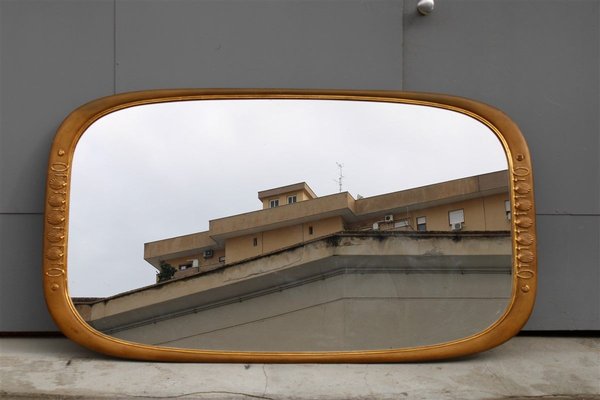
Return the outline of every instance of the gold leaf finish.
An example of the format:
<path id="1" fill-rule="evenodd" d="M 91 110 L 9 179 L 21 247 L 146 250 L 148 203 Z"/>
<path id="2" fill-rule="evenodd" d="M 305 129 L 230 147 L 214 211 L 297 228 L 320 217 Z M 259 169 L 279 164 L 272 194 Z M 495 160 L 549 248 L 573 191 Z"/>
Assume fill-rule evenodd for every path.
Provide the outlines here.
<path id="1" fill-rule="evenodd" d="M 49 183 L 49 188 L 57 190 L 65 188 L 67 185 L 66 179 L 67 180 L 66 176 L 60 175 L 55 175 L 54 177 L 50 178 Z"/>
<path id="2" fill-rule="evenodd" d="M 526 199 L 521 199 L 523 200 L 517 200 L 515 204 L 515 207 L 519 210 L 523 211 L 527 211 L 531 210 L 532 206 L 532 202 Z"/>
<path id="3" fill-rule="evenodd" d="M 57 277 L 64 276 L 65 274 L 65 270 L 61 268 L 53 267 L 51 269 L 50 267 L 46 273 L 47 276 L 52 277 Z M 57 284 L 52 284 L 51 286 L 55 287 L 59 285 Z"/>
<path id="4" fill-rule="evenodd" d="M 49 214 L 48 212 L 47 220 L 50 224 L 55 225 L 62 224 L 65 220 L 65 216 L 63 213 L 57 212 L 50 212 Z"/>
<path id="5" fill-rule="evenodd" d="M 46 256 L 49 260 L 53 260 L 54 261 L 62 259 L 64 255 L 63 248 L 58 246 L 57 246 L 49 248 L 46 254 Z"/>
<path id="6" fill-rule="evenodd" d="M 518 227 L 523 228 L 528 228 L 532 227 L 533 223 L 533 220 L 530 218 L 525 216 L 523 217 L 517 218 L 515 222 Z"/>
<path id="7" fill-rule="evenodd" d="M 59 242 L 63 240 L 65 236 L 63 230 L 59 228 L 60 229 L 51 230 L 47 235 L 47 240 L 53 243 Z"/>
<path id="8" fill-rule="evenodd" d="M 533 253 L 529 251 L 520 251 L 518 254 L 517 259 L 522 262 L 529 263 L 533 261 L 534 257 Z"/>
<path id="9" fill-rule="evenodd" d="M 54 194 L 49 197 L 48 202 L 51 206 L 58 207 L 64 205 L 66 201 L 65 196 L 64 194 Z"/>
<path id="10" fill-rule="evenodd" d="M 534 236 L 528 233 L 524 233 L 517 236 L 517 242 L 521 245 L 531 245 L 534 241 Z"/>
<path id="11" fill-rule="evenodd" d="M 522 195 L 525 194 L 529 193 L 531 190 L 531 186 L 526 183 L 522 182 L 515 186 L 515 192 Z"/>
<path id="12" fill-rule="evenodd" d="M 70 114 L 60 126 L 51 149 L 47 176 L 43 271 L 45 296 L 50 312 L 56 323 L 69 338 L 86 347 L 112 356 L 141 360 L 198 362 L 269 362 L 288 363 L 307 362 L 354 363 L 406 362 L 436 360 L 464 356 L 489 349 L 501 344 L 519 332 L 532 311 L 536 291 L 537 263 L 533 185 L 529 152 L 520 130 L 504 113 L 490 106 L 468 99 L 444 95 L 409 92 L 379 91 L 218 89 L 174 89 L 125 93 L 96 100 L 82 106 Z M 89 326 L 75 310 L 67 289 L 67 277 L 69 269 L 65 255 L 68 243 L 69 202 L 71 165 L 76 144 L 87 128 L 98 119 L 112 112 L 139 105 L 175 101 L 209 99 L 306 99 L 371 101 L 429 106 L 461 113 L 470 116 L 488 127 L 497 137 L 506 151 L 509 168 L 511 203 L 511 225 L 513 250 L 512 299 L 504 314 L 494 323 L 483 331 L 462 339 L 434 345 L 406 348 L 359 351 L 311 352 L 252 352 L 196 350 L 153 346 L 129 342 L 105 335 Z"/>

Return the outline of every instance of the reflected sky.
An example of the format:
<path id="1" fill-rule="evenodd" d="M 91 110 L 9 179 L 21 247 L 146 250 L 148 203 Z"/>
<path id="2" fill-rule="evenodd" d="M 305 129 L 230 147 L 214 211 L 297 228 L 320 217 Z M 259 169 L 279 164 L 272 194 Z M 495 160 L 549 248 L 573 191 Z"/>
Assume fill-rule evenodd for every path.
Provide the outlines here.
<path id="1" fill-rule="evenodd" d="M 167 103 L 134 107 L 105 116 L 90 127 L 81 138 L 75 152 L 72 171 L 68 258 L 70 295 L 76 297 L 103 297 L 154 283 L 156 270 L 143 259 L 143 243 L 208 230 L 208 220 L 260 209 L 257 191 L 305 181 L 319 197 L 338 192 L 339 162 L 343 165 L 342 190 L 365 197 L 506 169 L 506 158 L 499 141 L 489 129 L 475 119 L 455 112 L 424 106 L 347 101 L 259 100 L 217 100 Z"/>

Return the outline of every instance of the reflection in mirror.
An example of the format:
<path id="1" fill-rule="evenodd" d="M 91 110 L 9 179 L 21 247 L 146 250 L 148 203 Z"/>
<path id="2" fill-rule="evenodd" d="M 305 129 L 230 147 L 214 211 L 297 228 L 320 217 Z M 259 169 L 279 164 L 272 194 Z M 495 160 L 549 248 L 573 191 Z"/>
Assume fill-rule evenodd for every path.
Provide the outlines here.
<path id="1" fill-rule="evenodd" d="M 509 189 L 506 155 L 494 132 L 468 115 L 429 106 L 359 101 L 265 100 L 203 100 L 137 106 L 112 113 L 95 122 L 79 140 L 73 159 L 69 229 L 69 291 L 80 315 L 94 328 L 118 338 L 147 344 L 200 349 L 255 351 L 319 351 L 391 349 L 435 344 L 459 339 L 483 331 L 503 314 L 510 300 L 512 287 Z"/>

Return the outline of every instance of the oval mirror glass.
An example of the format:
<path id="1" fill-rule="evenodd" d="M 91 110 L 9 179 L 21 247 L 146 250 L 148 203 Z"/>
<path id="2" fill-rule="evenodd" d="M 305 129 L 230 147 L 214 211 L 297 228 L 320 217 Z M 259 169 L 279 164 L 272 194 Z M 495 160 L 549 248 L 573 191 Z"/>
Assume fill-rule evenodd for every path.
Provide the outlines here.
<path id="1" fill-rule="evenodd" d="M 312 99 L 221 99 L 171 102 L 134 106 L 103 116 L 86 129 L 74 150 L 69 205 L 68 290 L 78 313 L 93 328 L 115 338 L 149 345 L 225 351 L 277 352 L 354 351 L 408 348 L 451 342 L 483 332 L 503 316 L 512 299 L 513 278 L 510 187 L 507 156 L 499 137 L 481 121 L 463 113 L 427 105 Z"/>

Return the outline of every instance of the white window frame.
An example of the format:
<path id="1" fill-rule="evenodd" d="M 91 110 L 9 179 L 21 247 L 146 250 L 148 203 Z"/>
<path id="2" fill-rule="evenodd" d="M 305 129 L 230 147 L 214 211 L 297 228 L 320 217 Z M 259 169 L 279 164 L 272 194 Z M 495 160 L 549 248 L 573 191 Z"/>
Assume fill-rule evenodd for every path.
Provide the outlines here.
<path id="1" fill-rule="evenodd" d="M 183 271 L 189 269 L 193 267 L 193 263 L 189 262 L 186 262 L 188 263 L 178 265 L 178 269 L 179 271 Z"/>
<path id="2" fill-rule="evenodd" d="M 274 208 L 279 206 L 279 199 L 273 199 L 269 200 L 269 208 Z"/>
<path id="3" fill-rule="evenodd" d="M 426 216 L 416 217 L 416 223 L 417 231 L 425 231 L 427 230 L 426 225 L 427 227 L 427 221 Z M 422 230 L 418 229 L 420 225 L 422 225 L 426 228 Z"/>
<path id="4" fill-rule="evenodd" d="M 291 195 L 287 197 L 287 204 L 293 204 L 297 202 L 297 195 Z"/>
<path id="5" fill-rule="evenodd" d="M 448 212 L 449 224 L 449 226 L 453 226 L 454 224 L 459 223 L 464 224 L 465 220 L 464 215 L 464 209 L 459 209 L 455 210 L 452 210 Z"/>

